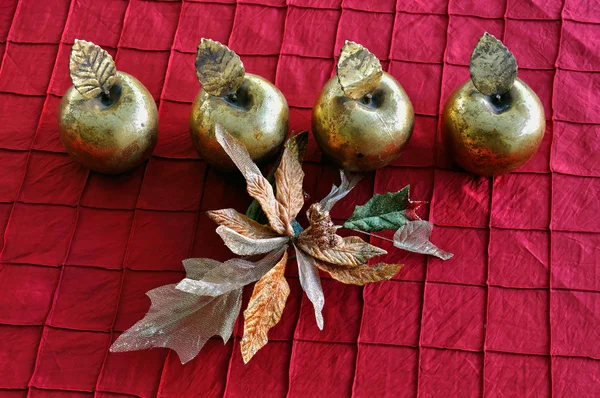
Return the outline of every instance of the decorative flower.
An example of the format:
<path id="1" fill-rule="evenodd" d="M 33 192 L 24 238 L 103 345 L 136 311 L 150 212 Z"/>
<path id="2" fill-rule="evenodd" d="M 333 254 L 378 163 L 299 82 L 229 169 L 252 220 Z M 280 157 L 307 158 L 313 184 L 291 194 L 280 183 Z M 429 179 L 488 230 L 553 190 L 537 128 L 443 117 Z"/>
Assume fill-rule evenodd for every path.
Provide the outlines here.
<path id="1" fill-rule="evenodd" d="M 264 225 L 232 209 L 209 211 L 208 216 L 219 225 L 216 230 L 227 247 L 235 254 L 246 257 L 233 259 L 223 262 L 203 258 L 183 260 L 187 276 L 179 283 L 160 287 L 147 292 L 153 303 L 145 317 L 120 336 L 111 347 L 111 351 L 128 351 L 154 347 L 169 347 L 176 350 L 183 364 L 195 357 L 209 338 L 219 334 L 225 342 L 230 337 L 241 306 L 242 290 L 244 286 L 256 281 L 251 299 L 244 313 L 244 333 L 241 342 L 242 358 L 246 364 L 268 341 L 267 332 L 280 321 L 290 290 L 284 274 L 288 259 L 288 249 L 293 247 L 297 261 L 300 284 L 313 305 L 318 328 L 323 329 L 323 315 L 324 299 L 318 269 L 326 272 L 340 282 L 359 285 L 390 279 L 399 271 L 402 265 L 394 264 L 367 265 L 368 260 L 387 252 L 355 236 L 341 237 L 336 233 L 339 226 L 334 225 L 329 213 L 333 206 L 353 189 L 361 178 L 353 176 L 349 179 L 342 171 L 340 185 L 334 187 L 324 199 L 311 205 L 307 212 L 309 227 L 304 231 L 295 220 L 304 203 L 302 159 L 307 142 L 307 132 L 293 136 L 287 141 L 279 164 L 274 174 L 276 191 L 263 175 L 244 147 L 218 124 L 215 129 L 217 140 L 246 179 L 248 193 L 260 205 L 269 225 Z M 443 256 L 448 254 L 438 249 L 428 241 L 432 225 L 418 218 L 414 211 L 423 203 L 409 201 L 407 187 L 398 193 L 374 196 L 366 205 L 357 207 L 345 227 L 368 232 L 401 227 L 396 234 L 407 235 L 406 228 L 413 230 L 419 221 L 427 224 L 429 233 L 420 234 L 418 240 L 404 245 L 410 250 Z"/>

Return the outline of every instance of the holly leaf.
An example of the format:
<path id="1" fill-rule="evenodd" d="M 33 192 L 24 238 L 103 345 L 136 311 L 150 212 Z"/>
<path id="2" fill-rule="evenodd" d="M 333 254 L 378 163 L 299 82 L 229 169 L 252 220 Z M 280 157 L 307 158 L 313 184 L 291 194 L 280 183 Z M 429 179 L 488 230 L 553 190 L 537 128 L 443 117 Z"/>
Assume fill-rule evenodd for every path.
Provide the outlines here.
<path id="1" fill-rule="evenodd" d="M 330 274 L 332 278 L 346 284 L 353 284 L 362 286 L 367 283 L 377 282 L 390 279 L 404 266 L 400 264 L 388 264 L 380 263 L 372 266 L 364 264 L 364 265 L 353 266 L 332 264 L 324 262 L 315 262 L 318 268 Z"/>
<path id="2" fill-rule="evenodd" d="M 317 325 L 320 330 L 323 330 L 324 324 L 324 320 L 322 314 L 322 310 L 324 306 L 324 296 L 318 271 L 316 267 L 316 263 L 314 259 L 295 246 L 299 277 L 300 283 L 303 290 L 313 305 Z"/>
<path id="3" fill-rule="evenodd" d="M 262 174 L 259 168 L 252 160 L 245 147 L 236 139 L 227 132 L 220 124 L 215 124 L 215 133 L 216 139 L 246 179 L 247 185 L 247 191 L 260 205 L 269 221 L 269 225 L 279 234 L 285 234 L 289 236 L 295 236 L 290 222 L 287 218 L 287 212 L 281 203 L 277 200 L 272 186 Z"/>
<path id="4" fill-rule="evenodd" d="M 94 43 L 76 39 L 73 45 L 69 65 L 71 79 L 75 88 L 84 98 L 89 99 L 94 98 L 103 93 L 108 95 L 117 78 L 117 72 L 113 58 L 110 54 Z"/>
<path id="5" fill-rule="evenodd" d="M 302 167 L 302 161 L 308 140 L 308 132 L 305 131 L 286 140 L 285 148 L 279 165 L 275 173 L 276 196 L 278 201 L 282 204 L 286 211 L 288 220 L 294 220 L 304 204 L 304 195 L 302 185 L 304 174 Z"/>
<path id="6" fill-rule="evenodd" d="M 199 258 L 195 259 L 188 259 L 183 262 L 186 268 L 187 276 L 177 284 L 177 289 L 197 295 L 206 296 L 218 296 L 240 288 L 259 279 L 266 273 L 279 261 L 283 254 L 287 249 L 287 245 L 282 247 L 269 253 L 264 257 L 257 261 L 251 261 L 240 258 L 234 258 L 223 262 L 219 262 L 215 260 Z M 204 269 L 209 268 L 205 273 L 199 273 L 196 269 Z"/>
<path id="7" fill-rule="evenodd" d="M 170 348 L 176 351 L 182 363 L 186 363 L 196 356 L 211 336 L 220 335 L 224 342 L 228 341 L 233 331 L 234 325 L 241 307 L 241 301 L 242 289 L 233 290 L 217 297 L 199 296 L 184 292 L 176 288 L 175 283 L 154 289 L 146 293 L 151 298 L 151 306 L 145 317 L 119 336 L 110 348 L 110 352 L 122 352 L 140 350 L 155 347 L 161 347 Z"/>
<path id="8" fill-rule="evenodd" d="M 219 225 L 227 227 L 240 234 L 246 237 L 256 239 L 266 239 L 280 236 L 268 226 L 261 224 L 231 208 L 226 209 L 207 211 L 207 214 L 209 218 Z"/>
<path id="9" fill-rule="evenodd" d="M 433 226 L 430 222 L 423 220 L 411 220 L 399 228 L 395 233 L 393 239 L 393 245 L 398 248 L 412 252 L 436 256 L 437 257 L 443 260 L 447 260 L 454 256 L 453 254 L 440 249 L 429 241 L 431 235 Z"/>
<path id="10" fill-rule="evenodd" d="M 248 305 L 244 313 L 244 333 L 240 345 L 244 363 L 248 363 L 253 356 L 268 342 L 268 331 L 280 321 L 287 299 L 290 293 L 290 289 L 284 274 L 287 258 L 287 251 L 280 261 L 255 284 L 253 292 Z"/>
<path id="11" fill-rule="evenodd" d="M 322 245 L 317 241 L 306 239 L 302 232 L 297 239 L 297 245 L 307 254 L 319 260 L 338 265 L 360 265 L 365 263 L 370 259 L 377 256 L 388 253 L 386 251 L 378 247 L 371 245 L 360 238 L 355 236 L 346 237 L 341 239 L 341 242 L 332 247 L 328 245 Z"/>
<path id="12" fill-rule="evenodd" d="M 216 230 L 217 234 L 219 234 L 226 246 L 235 254 L 243 256 L 248 256 L 266 253 L 278 249 L 287 244 L 289 237 L 285 236 L 280 236 L 262 239 L 251 238 L 243 235 L 225 226 L 220 225 Z"/>
<path id="13" fill-rule="evenodd" d="M 373 232 L 391 229 L 396 229 L 404 225 L 409 221 L 420 219 L 416 214 L 416 209 L 426 202 L 418 201 L 411 201 L 409 197 L 410 186 L 408 185 L 398 192 L 381 194 L 376 195 L 372 198 L 364 205 L 360 206 L 356 206 L 354 211 L 350 218 L 344 224 L 345 228 L 358 230 L 368 232 Z"/>
<path id="14" fill-rule="evenodd" d="M 245 71 L 243 64 L 239 56 L 225 45 L 213 40 L 202 38 L 197 50 L 195 64 L 197 77 L 205 91 L 209 94 L 215 96 L 223 96 L 233 92 L 237 91 L 244 81 Z"/>

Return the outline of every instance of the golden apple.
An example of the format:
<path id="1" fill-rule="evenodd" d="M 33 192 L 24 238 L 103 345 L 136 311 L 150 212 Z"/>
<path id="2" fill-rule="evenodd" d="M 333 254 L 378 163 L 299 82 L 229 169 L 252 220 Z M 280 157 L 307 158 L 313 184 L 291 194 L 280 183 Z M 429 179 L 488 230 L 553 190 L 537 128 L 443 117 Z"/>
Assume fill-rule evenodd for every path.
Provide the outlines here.
<path id="1" fill-rule="evenodd" d="M 158 138 L 158 114 L 155 102 L 143 84 L 129 74 L 115 71 L 113 60 L 108 53 L 92 43 L 76 40 L 71 55 L 71 75 L 74 85 L 69 88 L 61 100 L 58 114 L 60 139 L 68 153 L 83 166 L 95 171 L 110 174 L 117 174 L 138 166 L 150 157 Z M 96 67 L 91 60 L 96 60 Z"/>
<path id="2" fill-rule="evenodd" d="M 341 52 L 336 75 L 327 82 L 319 95 L 313 108 L 312 117 L 312 128 L 315 139 L 325 156 L 340 168 L 351 171 L 364 171 L 377 169 L 385 166 L 398 157 L 407 144 L 412 134 L 414 123 L 414 111 L 410 99 L 400 84 L 390 75 L 381 71 L 381 66 L 376 57 L 363 47 L 353 42 L 346 42 Z"/>
<path id="3" fill-rule="evenodd" d="M 545 126 L 545 117 L 543 107 L 535 92 L 516 76 L 516 62 L 510 53 L 497 39 L 486 33 L 482 38 L 475 49 L 471 64 L 471 79 L 463 84 L 452 93 L 445 104 L 442 117 L 442 130 L 449 153 L 455 162 L 464 169 L 478 175 L 487 176 L 501 175 L 512 171 L 523 165 L 535 155 L 543 139 Z M 479 70 L 478 58 L 484 58 L 487 70 Z M 494 62 L 505 62 L 494 68 L 489 68 Z M 494 57 L 494 54 L 507 54 L 502 57 Z"/>
<path id="4" fill-rule="evenodd" d="M 195 147 L 202 158 L 210 164 L 222 170 L 230 171 L 235 169 L 235 165 L 216 140 L 215 133 L 215 125 L 220 124 L 247 149 L 253 161 L 260 163 L 273 158 L 281 149 L 287 135 L 289 115 L 288 105 L 282 93 L 272 84 L 262 77 L 245 72 L 240 58 L 225 46 L 212 40 L 202 39 L 198 49 L 196 68 L 199 79 L 203 87 L 193 103 L 190 118 L 190 134 Z"/>

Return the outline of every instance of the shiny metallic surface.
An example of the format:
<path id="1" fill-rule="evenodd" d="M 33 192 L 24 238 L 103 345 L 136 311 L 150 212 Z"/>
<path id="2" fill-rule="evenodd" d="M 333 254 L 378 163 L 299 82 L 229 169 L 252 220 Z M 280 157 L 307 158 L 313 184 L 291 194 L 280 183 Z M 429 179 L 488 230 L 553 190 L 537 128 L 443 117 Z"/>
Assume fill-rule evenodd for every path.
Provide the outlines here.
<path id="1" fill-rule="evenodd" d="M 501 175 L 517 169 L 534 156 L 538 149 L 544 136 L 545 118 L 543 107 L 539 99 L 530 87 L 517 78 L 512 88 L 499 99 L 495 100 L 478 92 L 470 79 L 451 94 L 444 107 L 442 118 L 442 128 L 446 145 L 455 162 L 464 169 L 478 175 L 487 176 Z"/>
<path id="2" fill-rule="evenodd" d="M 339 167 L 351 171 L 361 171 L 374 170 L 385 166 L 398 157 L 407 144 L 412 134 L 414 123 L 414 111 L 408 95 L 397 81 L 390 75 L 384 72 L 378 87 L 367 96 L 357 100 L 348 99 L 344 94 L 336 75 L 326 83 L 313 108 L 312 119 L 312 129 L 317 143 L 325 155 Z"/>
<path id="3" fill-rule="evenodd" d="M 244 81 L 233 97 L 229 96 L 218 97 L 201 90 L 193 103 L 190 118 L 190 131 L 192 140 L 200 156 L 210 164 L 224 171 L 231 171 L 235 169 L 235 165 L 216 140 L 214 127 L 216 123 L 220 124 L 243 144 L 248 151 L 253 161 L 260 163 L 271 159 L 280 151 L 286 137 L 288 129 L 289 111 L 287 103 L 282 93 L 266 79 L 246 72 Z"/>
<path id="4" fill-rule="evenodd" d="M 118 174 L 137 166 L 149 158 L 157 142 L 158 136 L 158 111 L 154 100 L 142 83 L 127 73 L 117 72 L 116 82 L 111 89 L 110 99 L 100 96 L 90 99 L 84 99 L 72 85 L 61 100 L 59 111 L 59 129 L 61 141 L 69 154 L 82 165 L 92 170 L 109 174 Z"/>

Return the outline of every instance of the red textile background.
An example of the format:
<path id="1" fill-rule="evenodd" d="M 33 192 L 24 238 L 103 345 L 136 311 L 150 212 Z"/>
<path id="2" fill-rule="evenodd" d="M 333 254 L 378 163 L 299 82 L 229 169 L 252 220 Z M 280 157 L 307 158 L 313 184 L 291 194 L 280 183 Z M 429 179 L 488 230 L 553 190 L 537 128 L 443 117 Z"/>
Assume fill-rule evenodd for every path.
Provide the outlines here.
<path id="1" fill-rule="evenodd" d="M 600 4 L 591 0 L 397 0 L 258 0 L 170 1 L 114 0 L 0 0 L 0 247 L 0 395 L 10 397 L 238 396 L 345 397 L 416 396 L 600 396 L 600 76 Z M 433 241 L 457 255 L 448 262 L 391 249 L 386 259 L 407 264 L 395 280 L 360 288 L 325 279 L 325 331 L 318 332 L 310 304 L 302 294 L 295 271 L 288 271 L 292 292 L 281 323 L 270 334 L 270 343 L 245 367 L 239 352 L 240 327 L 228 344 L 212 339 L 196 359 L 183 367 L 174 352 L 165 349 L 108 355 L 109 344 L 148 310 L 147 290 L 183 278 L 182 258 L 197 257 L 230 258 L 203 211 L 231 206 L 243 211 L 249 202 L 241 177 L 220 175 L 198 158 L 188 136 L 187 121 L 191 102 L 199 87 L 193 68 L 195 46 L 203 36 L 224 42 L 240 54 L 248 71 L 270 78 L 285 94 L 290 104 L 292 130 L 309 129 L 312 102 L 334 68 L 334 58 L 346 38 L 358 41 L 372 50 L 409 93 L 417 113 L 415 132 L 406 152 L 391 166 L 369 175 L 334 211 L 336 218 L 348 217 L 354 204 L 362 204 L 375 192 L 397 190 L 410 182 L 415 199 L 431 201 L 421 214 L 435 223 Z M 467 79 L 470 50 L 485 30 L 503 39 L 519 60 L 519 76 L 535 89 L 544 104 L 548 121 L 544 142 L 537 156 L 518 172 L 495 179 L 479 178 L 451 168 L 439 143 L 439 113 L 445 99 L 458 84 Z M 160 106 L 160 142 L 148 164 L 121 177 L 108 177 L 86 171 L 71 161 L 59 143 L 56 112 L 60 98 L 69 85 L 68 57 L 74 37 L 96 42 L 114 55 L 119 69 L 134 74 L 149 88 Z M 311 143 L 305 187 L 313 199 L 323 197 L 337 177 Z M 389 249 L 388 242 L 374 242 Z"/>

